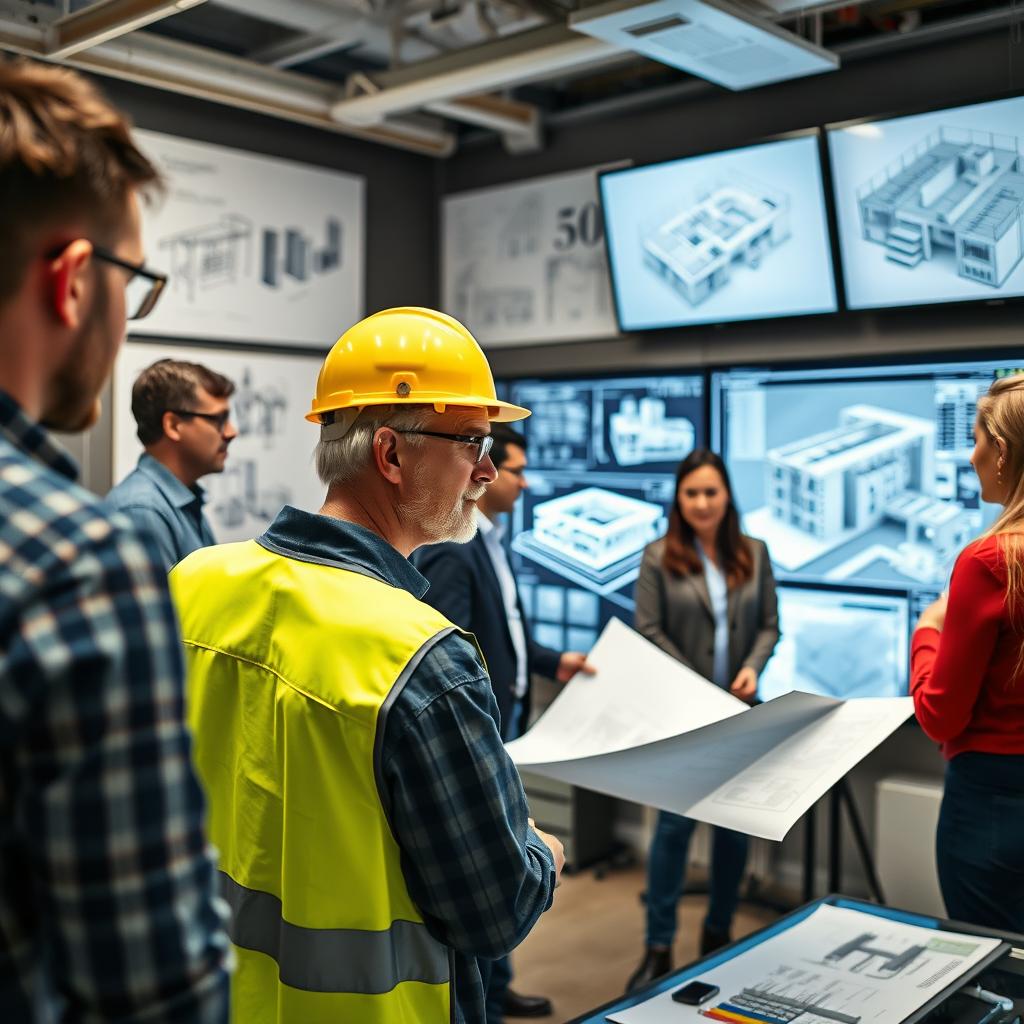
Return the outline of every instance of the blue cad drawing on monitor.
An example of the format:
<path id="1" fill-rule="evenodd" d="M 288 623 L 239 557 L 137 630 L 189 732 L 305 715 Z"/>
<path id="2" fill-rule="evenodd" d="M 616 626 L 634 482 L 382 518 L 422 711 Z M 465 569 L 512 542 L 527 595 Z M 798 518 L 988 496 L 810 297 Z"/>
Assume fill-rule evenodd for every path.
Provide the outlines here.
<path id="1" fill-rule="evenodd" d="M 527 489 L 512 513 L 510 551 L 525 608 L 537 641 L 559 649 L 588 649 L 612 615 L 633 625 L 633 590 L 644 547 L 665 532 L 677 465 L 694 447 L 704 442 L 704 376 L 675 374 L 662 376 L 511 380 L 502 384 L 508 400 L 531 409 L 533 415 L 516 426 L 526 435 L 528 447 Z"/>
<path id="2" fill-rule="evenodd" d="M 1024 98 L 1015 98 L 829 130 L 829 141 L 848 306 L 853 309 L 1024 295 Z"/>
<path id="3" fill-rule="evenodd" d="M 654 165 L 607 172 L 600 179 L 608 250 L 620 326 L 629 330 L 835 311 L 836 296 L 816 134 Z"/>
<path id="4" fill-rule="evenodd" d="M 781 585 L 777 588 L 782 637 L 758 684 L 758 696 L 765 701 L 794 690 L 841 698 L 906 696 L 908 669 L 908 600 L 904 595 L 853 593 L 842 590 Z"/>

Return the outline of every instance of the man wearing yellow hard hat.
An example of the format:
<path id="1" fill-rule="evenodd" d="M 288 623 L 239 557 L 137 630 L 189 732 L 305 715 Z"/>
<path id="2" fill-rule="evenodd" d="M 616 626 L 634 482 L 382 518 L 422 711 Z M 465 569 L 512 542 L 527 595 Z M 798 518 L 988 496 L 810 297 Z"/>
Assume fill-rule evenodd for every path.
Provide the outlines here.
<path id="1" fill-rule="evenodd" d="M 522 419 L 529 411 L 497 400 L 487 358 L 460 323 L 436 311 L 406 307 L 376 313 L 345 332 L 325 359 L 308 419 L 322 425 L 315 465 L 328 493 L 319 515 L 285 507 L 264 535 L 253 541 L 199 550 L 178 564 L 171 576 L 187 654 L 189 720 L 195 734 L 195 761 L 209 799 L 209 834 L 220 852 L 221 890 L 233 909 L 231 934 L 239 960 L 232 988 L 235 1024 L 477 1024 L 485 1019 L 478 958 L 500 958 L 521 942 L 550 902 L 564 860 L 558 840 L 532 829 L 521 784 L 499 736 L 495 698 L 473 640 L 420 600 L 428 585 L 406 557 L 423 544 L 470 539 L 475 531 L 475 500 L 496 474 L 489 456 L 489 422 Z"/>

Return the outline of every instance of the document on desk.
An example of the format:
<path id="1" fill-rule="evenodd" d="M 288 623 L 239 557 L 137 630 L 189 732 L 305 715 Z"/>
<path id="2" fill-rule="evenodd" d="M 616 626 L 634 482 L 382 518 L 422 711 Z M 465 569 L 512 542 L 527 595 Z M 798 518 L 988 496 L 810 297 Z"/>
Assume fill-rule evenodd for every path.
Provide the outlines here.
<path id="1" fill-rule="evenodd" d="M 670 998 L 674 987 L 632 1008 L 608 1014 L 607 1020 L 619 1024 L 899 1024 L 1000 954 L 1006 945 L 998 939 L 923 927 L 850 908 L 822 905 L 802 921 L 691 979 L 718 985 L 720 992 L 701 1007 L 681 1005 Z"/>
<path id="2" fill-rule="evenodd" d="M 525 736 L 506 746 L 516 764 L 530 772 L 771 840 L 781 840 L 805 811 L 913 713 L 910 698 L 865 698 L 846 702 L 796 691 L 752 708 L 682 665 L 617 620 L 611 620 L 588 657 L 598 670 L 596 676 L 576 676 Z"/>

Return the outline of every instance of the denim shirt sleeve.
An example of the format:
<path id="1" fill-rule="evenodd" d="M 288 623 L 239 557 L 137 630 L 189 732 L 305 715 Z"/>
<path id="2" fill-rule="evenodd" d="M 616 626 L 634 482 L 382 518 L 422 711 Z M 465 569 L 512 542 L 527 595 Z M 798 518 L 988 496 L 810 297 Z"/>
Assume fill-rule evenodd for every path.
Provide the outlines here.
<path id="1" fill-rule="evenodd" d="M 527 803 L 518 772 L 505 750 L 497 727 L 498 708 L 488 678 L 470 644 L 455 633 L 436 643 L 417 667 L 389 713 L 382 744 L 382 772 L 390 818 L 402 855 L 403 870 L 410 893 L 435 937 L 466 956 L 496 958 L 508 953 L 525 938 L 539 917 L 550 906 L 556 881 L 552 853 L 529 825 Z"/>

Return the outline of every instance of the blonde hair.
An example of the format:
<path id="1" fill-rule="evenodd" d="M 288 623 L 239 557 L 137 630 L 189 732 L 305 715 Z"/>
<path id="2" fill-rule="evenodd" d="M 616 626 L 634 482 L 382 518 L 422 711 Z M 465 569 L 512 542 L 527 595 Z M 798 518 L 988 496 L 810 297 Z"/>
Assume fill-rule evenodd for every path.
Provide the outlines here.
<path id="1" fill-rule="evenodd" d="M 989 390 L 977 403 L 977 425 L 999 449 L 1001 462 L 1000 475 L 1009 487 L 1002 514 L 982 536 L 998 537 L 1006 567 L 1007 579 L 1005 600 L 1008 618 L 1013 622 L 1024 605 L 1024 471 L 1024 373 L 1018 373 L 994 380 Z M 1022 645 L 1015 669 L 1015 676 L 1019 676 L 1024 668 L 1024 645 Z"/>

